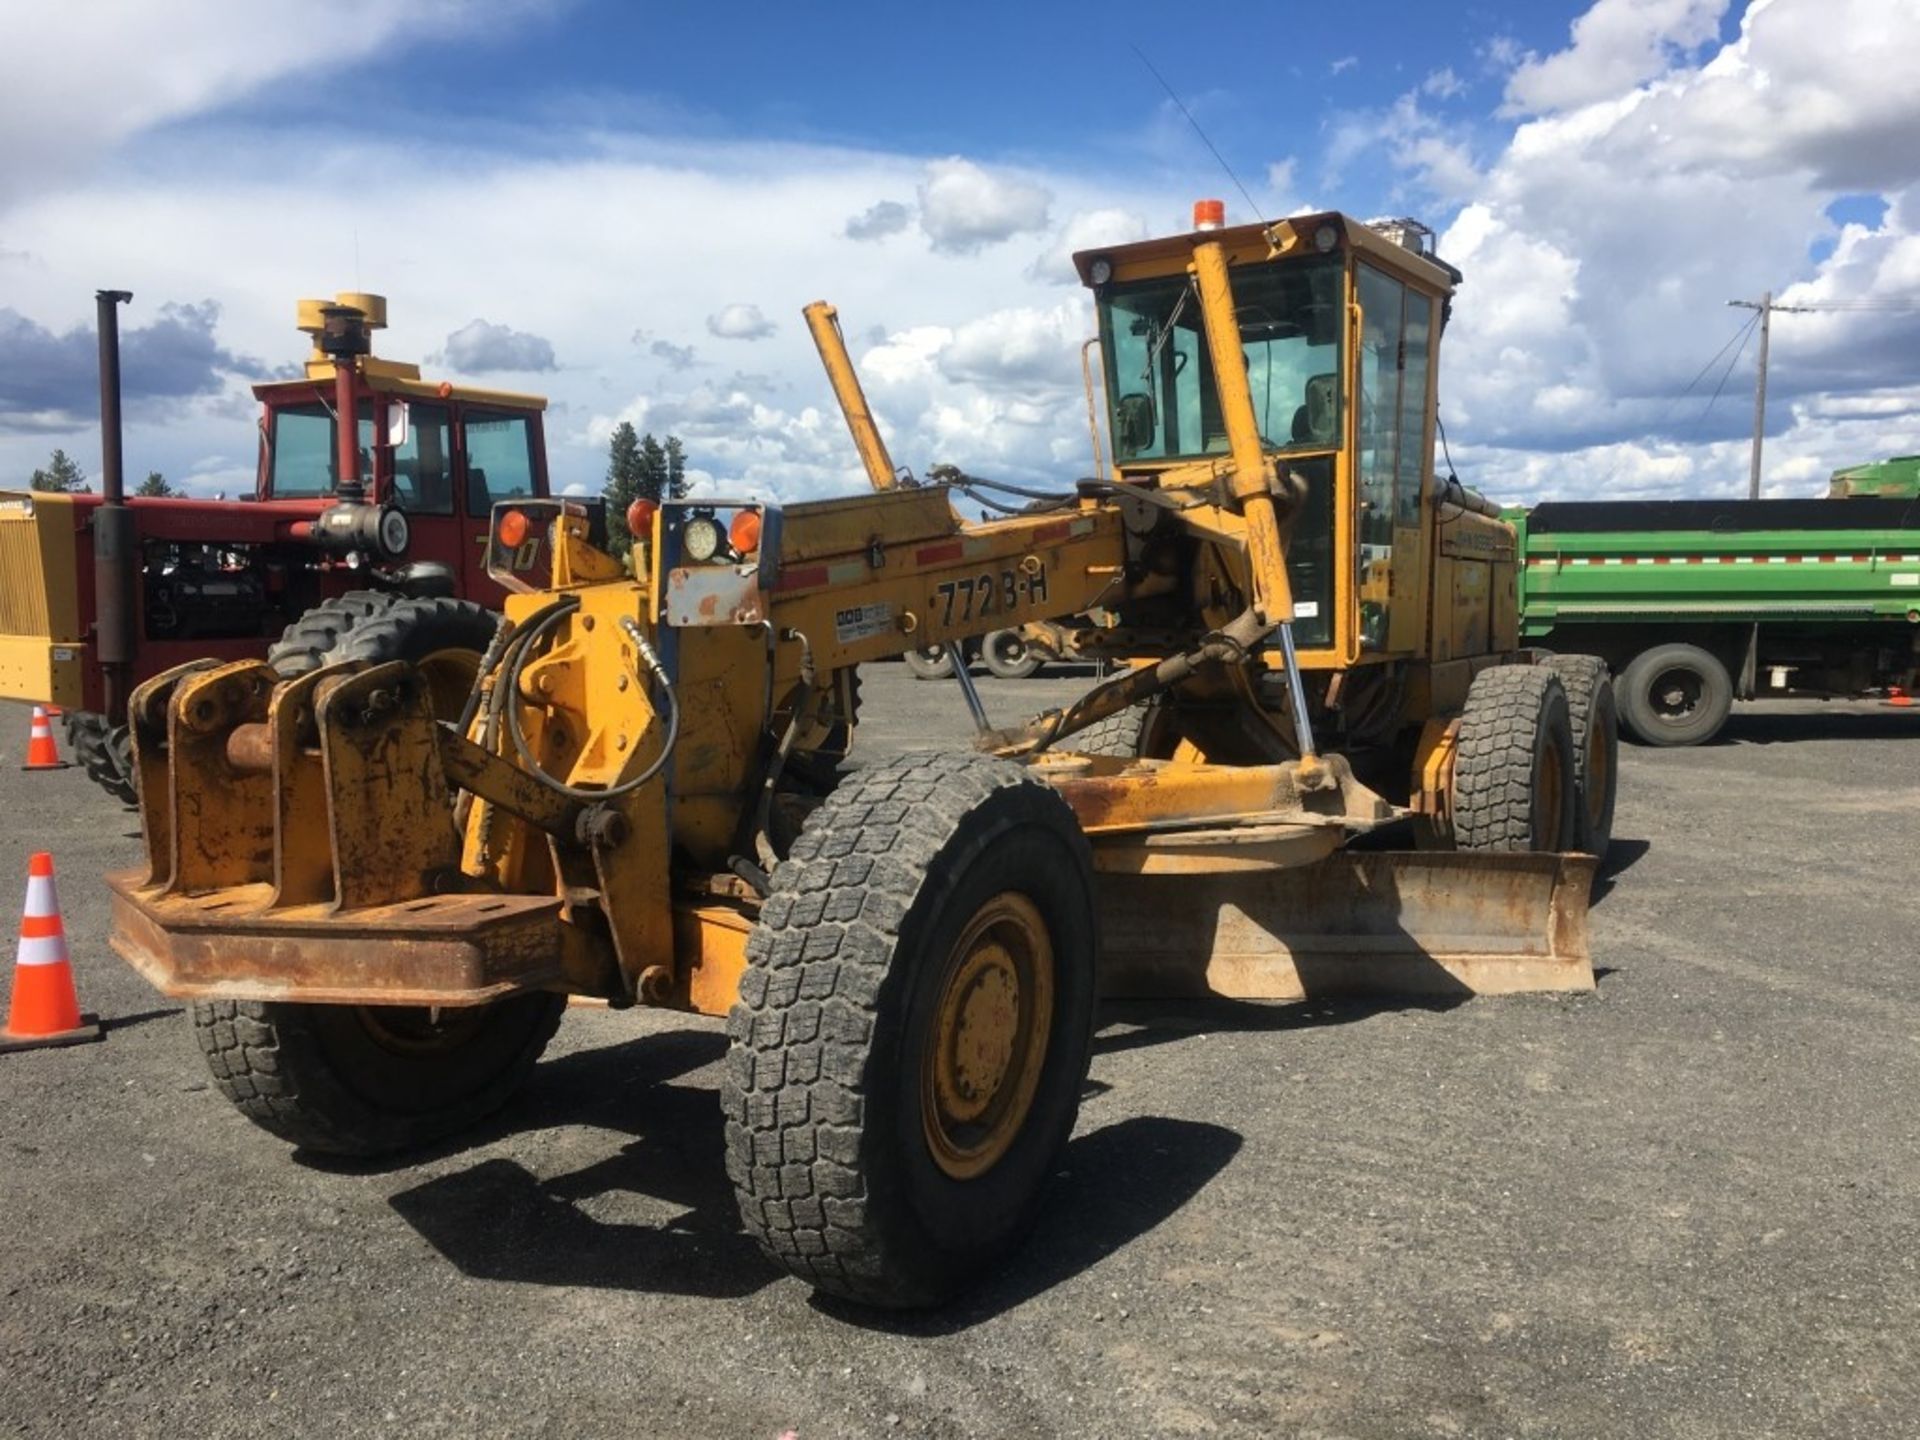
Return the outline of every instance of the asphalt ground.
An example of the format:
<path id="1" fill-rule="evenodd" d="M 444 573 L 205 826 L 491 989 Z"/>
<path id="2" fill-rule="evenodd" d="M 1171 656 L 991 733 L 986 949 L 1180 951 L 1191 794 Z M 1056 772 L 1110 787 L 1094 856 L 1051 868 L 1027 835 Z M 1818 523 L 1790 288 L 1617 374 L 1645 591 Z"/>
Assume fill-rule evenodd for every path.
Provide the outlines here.
<path id="1" fill-rule="evenodd" d="M 1597 995 L 1472 1000 L 1448 1006 L 1198 1006 L 1110 1012 L 1100 1032 L 1081 1121 L 1035 1236 L 1013 1261 L 946 1312 L 890 1319 L 822 1302 L 766 1265 L 740 1233 L 721 1161 L 718 1024 L 662 1014 L 573 1011 L 526 1092 L 486 1129 L 429 1155 L 375 1167 L 315 1163 L 253 1128 L 211 1089 L 185 1019 L 109 953 L 102 872 L 136 862 L 135 822 L 73 772 L 21 774 L 26 712 L 0 705 L 0 908 L 17 913 L 30 851 L 54 852 L 83 1002 L 110 1022 L 104 1044 L 0 1057 L 0 1434 L 142 1436 L 908 1436 L 1909 1436 L 1920 1432 L 1920 1002 L 1917 991 L 1920 711 L 1801 704 L 1742 712 L 1719 744 L 1693 751 L 1625 750 L 1613 872 L 1592 913 Z M 967 728 L 956 690 L 876 666 L 867 688 L 868 750 L 959 741 Z M 1058 702 L 1086 680 L 980 681 L 997 719 Z"/>

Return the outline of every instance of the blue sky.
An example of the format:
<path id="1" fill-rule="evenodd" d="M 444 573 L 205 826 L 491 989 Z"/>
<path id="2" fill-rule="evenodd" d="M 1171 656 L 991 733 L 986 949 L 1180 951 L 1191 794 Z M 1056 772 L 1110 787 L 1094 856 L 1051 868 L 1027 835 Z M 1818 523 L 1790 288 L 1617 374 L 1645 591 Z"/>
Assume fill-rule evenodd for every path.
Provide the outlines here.
<path id="1" fill-rule="evenodd" d="M 137 292 L 124 321 L 149 360 L 131 369 L 129 456 L 207 491 L 243 486 L 252 463 L 247 380 L 299 358 L 293 298 L 362 286 L 389 294 L 395 319 L 381 349 L 434 371 L 550 395 L 552 469 L 563 482 L 594 484 L 618 420 L 681 434 L 704 484 L 800 497 L 858 484 L 854 458 L 797 320 L 807 299 L 836 301 L 898 457 L 919 469 L 943 460 L 1018 479 L 1061 478 L 1086 467 L 1077 349 L 1090 317 L 1063 257 L 1078 246 L 1180 229 L 1192 198 L 1218 194 L 1241 219 L 1248 206 L 1137 55 L 1137 45 L 1176 89 L 1266 214 L 1312 206 L 1423 217 L 1467 277 L 1443 354 L 1443 408 L 1462 470 L 1502 497 L 1737 491 L 1745 480 L 1752 344 L 1702 370 L 1745 319 L 1725 301 L 1766 291 L 1825 309 L 1777 321 L 1767 483 L 1776 493 L 1815 493 L 1831 468 L 1920 445 L 1911 356 L 1920 337 L 1920 110 L 1902 58 L 1920 52 L 1920 14 L 1910 0 L 1642 0 L 1448 7 L 1377 3 L 1255 6 L 1218 34 L 1163 6 L 739 7 L 449 0 L 144 4 L 103 0 L 82 16 L 43 6 L 19 18 L 0 76 L 0 474 L 26 471 L 62 444 L 92 469 L 90 291 L 109 283 Z"/>

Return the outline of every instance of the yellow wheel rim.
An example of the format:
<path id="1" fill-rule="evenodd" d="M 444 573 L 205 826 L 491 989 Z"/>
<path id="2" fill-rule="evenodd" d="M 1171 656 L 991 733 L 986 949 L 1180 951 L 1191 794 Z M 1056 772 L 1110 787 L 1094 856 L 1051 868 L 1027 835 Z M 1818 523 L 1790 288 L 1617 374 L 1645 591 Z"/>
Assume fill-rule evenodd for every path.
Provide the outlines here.
<path id="1" fill-rule="evenodd" d="M 449 648 L 431 652 L 418 662 L 416 667 L 427 683 L 433 712 L 436 719 L 449 722 L 458 720 L 478 674 L 481 658 L 478 653 L 464 648 Z"/>
<path id="2" fill-rule="evenodd" d="M 1037 908 L 1023 895 L 1005 891 L 982 905 L 948 954 L 930 1035 L 921 1056 L 921 1106 L 925 1137 L 936 1164 L 952 1179 L 978 1178 L 1000 1160 L 1025 1125 L 1045 1061 L 1054 1003 L 1053 953 L 1045 923 Z"/>
<path id="3" fill-rule="evenodd" d="M 1587 736 L 1586 781 L 1584 798 L 1586 814 L 1590 828 L 1597 833 L 1605 818 L 1606 799 L 1610 782 L 1609 766 L 1610 758 L 1605 735 L 1599 723 L 1593 723 Z"/>
<path id="4" fill-rule="evenodd" d="M 1565 757 L 1559 743 L 1548 743 L 1536 776 L 1534 801 L 1536 813 L 1542 818 L 1542 849 L 1558 850 L 1563 835 L 1565 786 Z"/>

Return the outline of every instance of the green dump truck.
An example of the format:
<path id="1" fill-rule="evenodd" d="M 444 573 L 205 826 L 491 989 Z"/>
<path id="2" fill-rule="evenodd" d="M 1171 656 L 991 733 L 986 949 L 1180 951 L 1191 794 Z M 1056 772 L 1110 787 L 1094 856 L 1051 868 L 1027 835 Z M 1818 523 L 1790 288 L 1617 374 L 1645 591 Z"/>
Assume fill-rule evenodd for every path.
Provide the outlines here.
<path id="1" fill-rule="evenodd" d="M 1655 746 L 1706 742 L 1722 728 L 1735 698 L 1846 697 L 1913 687 L 1920 662 L 1920 455 L 1839 470 L 1825 499 L 1549 502 L 1507 515 L 1521 533 L 1520 603 L 1523 638 L 1547 649 L 1600 654 L 1615 672 L 1622 725 L 1637 738 Z"/>

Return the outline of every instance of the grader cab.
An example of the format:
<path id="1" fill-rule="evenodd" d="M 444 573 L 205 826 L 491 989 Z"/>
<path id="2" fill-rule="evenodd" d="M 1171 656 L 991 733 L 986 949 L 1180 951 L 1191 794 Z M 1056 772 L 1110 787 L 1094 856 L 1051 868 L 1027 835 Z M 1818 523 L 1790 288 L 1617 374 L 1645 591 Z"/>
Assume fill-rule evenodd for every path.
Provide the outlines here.
<path id="1" fill-rule="evenodd" d="M 503 1103 L 532 1067 L 571 994 L 727 1016 L 726 1157 L 746 1228 L 777 1263 L 824 1289 L 885 1306 L 937 1303 L 1018 1242 L 1075 1121 L 1099 993 L 1286 998 L 1344 988 L 1451 994 L 1593 987 L 1585 930 L 1592 855 L 1611 813 L 1611 709 L 1603 671 L 1537 663 L 1513 642 L 1511 534 L 1472 495 L 1431 484 L 1432 370 L 1449 272 L 1368 227 L 1334 215 L 1172 237 L 1080 258 L 1100 314 L 1114 462 L 1092 481 L 993 521 L 963 521 L 952 500 L 990 482 L 912 485 L 895 470 L 826 305 L 807 313 L 875 493 L 789 506 L 677 502 L 629 516 L 644 542 L 632 574 L 602 550 L 593 508 L 558 500 L 497 507 L 488 565 L 509 590 L 505 623 L 484 655 L 413 639 L 422 663 L 361 657 L 283 683 L 259 663 L 179 668 L 140 687 L 132 709 L 148 868 L 115 878 L 115 947 L 167 994 L 184 997 L 219 1085 L 253 1120 L 299 1146 L 352 1153 L 397 1149 L 449 1134 Z M 842 767 L 857 724 L 861 663 L 1097 608 L 1114 621 L 1085 639 L 1125 663 L 1069 707 L 996 731 L 959 666 L 954 680 L 979 729 L 974 748 Z M 1428 850 L 1346 849 L 1349 841 L 1417 821 Z"/>

